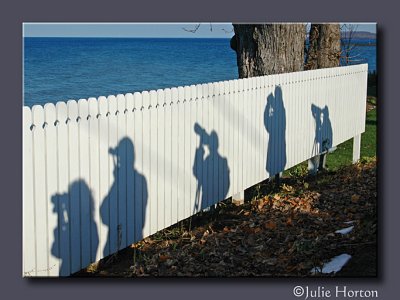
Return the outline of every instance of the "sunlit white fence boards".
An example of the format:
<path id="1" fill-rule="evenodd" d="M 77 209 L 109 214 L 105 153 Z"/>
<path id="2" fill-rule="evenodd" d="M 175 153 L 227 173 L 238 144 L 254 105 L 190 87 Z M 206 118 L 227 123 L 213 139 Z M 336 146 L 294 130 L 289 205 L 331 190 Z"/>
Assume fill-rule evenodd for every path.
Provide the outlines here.
<path id="1" fill-rule="evenodd" d="M 273 175 L 313 157 L 325 149 L 361 134 L 365 128 L 367 77 L 367 65 L 352 66 L 259 77 L 166 89 L 162 90 L 65 102 L 23 109 L 23 276 L 66 276 L 149 235 L 180 221 Z"/>

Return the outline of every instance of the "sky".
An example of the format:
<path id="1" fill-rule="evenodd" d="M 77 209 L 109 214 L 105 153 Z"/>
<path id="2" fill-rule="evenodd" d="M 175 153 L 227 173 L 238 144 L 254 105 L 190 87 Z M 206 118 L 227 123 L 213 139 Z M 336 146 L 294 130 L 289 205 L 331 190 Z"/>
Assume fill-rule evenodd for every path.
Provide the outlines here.
<path id="1" fill-rule="evenodd" d="M 231 23 L 24 23 L 23 26 L 23 33 L 24 37 L 160 37 L 183 38 L 229 38 L 233 36 L 233 28 Z M 358 23 L 357 31 L 366 31 L 376 33 L 376 23 Z M 187 30 L 194 30 L 198 24 L 201 24 L 195 34 Z"/>

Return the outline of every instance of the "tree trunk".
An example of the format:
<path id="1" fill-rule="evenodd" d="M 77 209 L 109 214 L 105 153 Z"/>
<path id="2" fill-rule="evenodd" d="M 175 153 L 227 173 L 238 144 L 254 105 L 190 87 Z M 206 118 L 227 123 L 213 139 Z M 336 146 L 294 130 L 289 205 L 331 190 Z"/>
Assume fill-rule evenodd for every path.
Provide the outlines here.
<path id="1" fill-rule="evenodd" d="M 304 54 L 305 24 L 255 24 L 251 25 L 233 24 L 235 34 L 231 41 L 231 48 L 237 52 L 237 63 L 239 71 L 239 77 L 242 78 L 298 71 L 303 70 L 304 64 Z"/>
<path id="2" fill-rule="evenodd" d="M 340 24 L 312 24 L 311 26 L 309 38 L 309 46 L 307 54 L 307 59 L 305 69 L 308 70 L 323 68 L 335 67 L 339 66 L 340 62 L 341 49 L 340 40 Z"/>

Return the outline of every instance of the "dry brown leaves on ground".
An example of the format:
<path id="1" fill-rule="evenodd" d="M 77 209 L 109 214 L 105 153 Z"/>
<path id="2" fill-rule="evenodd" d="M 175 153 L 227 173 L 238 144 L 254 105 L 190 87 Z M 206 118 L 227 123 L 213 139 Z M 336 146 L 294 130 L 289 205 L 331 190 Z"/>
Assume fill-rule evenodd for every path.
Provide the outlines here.
<path id="1" fill-rule="evenodd" d="M 78 273 L 74 276 L 139 277 L 143 276 L 228 277 L 255 276 L 281 277 L 286 276 L 322 276 L 322 274 L 311 275 L 310 271 L 315 267 L 319 267 L 336 255 L 347 253 L 356 258 L 367 249 L 375 253 L 364 258 L 351 270 L 347 270 L 344 276 L 355 276 L 376 275 L 376 186 L 376 160 L 368 163 L 352 165 L 334 173 L 329 172 L 306 178 L 284 178 L 279 189 L 274 189 L 270 183 L 261 184 L 261 190 L 265 193 L 260 196 L 260 186 L 251 190 L 249 194 L 250 199 L 241 206 L 234 206 L 227 200 L 220 204 L 215 211 L 199 214 L 193 217 L 189 231 L 190 220 L 186 220 L 145 239 L 119 252 L 112 260 L 105 258 L 100 263 Z M 353 230 L 345 235 L 334 232 L 353 225 Z"/>

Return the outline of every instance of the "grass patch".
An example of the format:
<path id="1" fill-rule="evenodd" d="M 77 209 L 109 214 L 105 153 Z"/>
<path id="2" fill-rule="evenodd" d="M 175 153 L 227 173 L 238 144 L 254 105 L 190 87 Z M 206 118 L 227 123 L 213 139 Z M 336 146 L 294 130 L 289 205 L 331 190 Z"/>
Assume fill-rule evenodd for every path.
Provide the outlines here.
<path id="1" fill-rule="evenodd" d="M 361 161 L 369 161 L 370 158 L 376 157 L 376 147 L 377 149 L 376 130 L 377 123 L 376 114 L 376 108 L 368 112 L 366 116 L 366 126 L 365 131 L 362 135 L 361 142 L 361 150 L 360 157 Z M 326 164 L 327 169 L 331 171 L 335 171 L 344 166 L 350 165 L 352 164 L 353 146 L 353 139 L 351 139 L 337 146 L 337 150 L 332 153 L 328 154 Z M 304 176 L 308 174 L 307 165 L 308 165 L 307 160 L 285 171 L 283 175 L 291 177 L 300 177 Z"/>
<path id="2" fill-rule="evenodd" d="M 361 159 L 364 159 L 376 156 L 376 146 L 377 148 L 376 139 L 376 127 L 377 123 L 376 114 L 376 108 L 367 113 L 366 120 L 366 127 L 365 131 L 362 135 L 361 140 L 361 153 L 360 155 Z M 351 139 L 339 145 L 336 151 L 328 155 L 326 165 L 329 170 L 336 170 L 342 166 L 348 165 L 352 164 L 353 144 L 353 140 Z"/>

